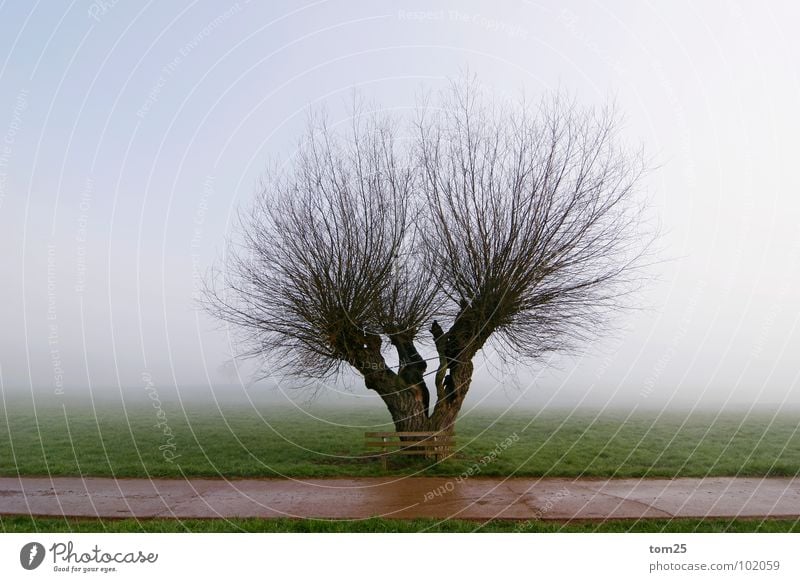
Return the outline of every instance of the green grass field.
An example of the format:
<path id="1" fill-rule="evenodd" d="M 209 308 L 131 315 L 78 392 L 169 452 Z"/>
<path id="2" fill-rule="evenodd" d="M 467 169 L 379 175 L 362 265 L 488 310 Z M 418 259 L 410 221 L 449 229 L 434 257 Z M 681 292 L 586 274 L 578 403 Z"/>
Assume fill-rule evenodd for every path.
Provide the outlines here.
<path id="1" fill-rule="evenodd" d="M 92 533 L 97 532 L 122 533 L 236 533 L 255 532 L 278 533 L 466 533 L 473 532 L 496 533 L 592 533 L 596 532 L 617 533 L 638 532 L 703 533 L 740 532 L 783 533 L 800 532 L 800 523 L 796 520 L 704 520 L 691 519 L 624 521 L 564 524 L 549 522 L 533 522 L 493 521 L 485 523 L 459 520 L 407 520 L 373 519 L 353 521 L 294 520 L 286 519 L 140 520 L 59 519 L 20 517 L 0 517 L 0 533 L 59 532 Z"/>
<path id="2" fill-rule="evenodd" d="M 369 458 L 362 442 L 365 430 L 390 430 L 385 411 L 309 408 L 318 419 L 291 407 L 263 407 L 255 411 L 238 405 L 220 409 L 205 405 L 183 409 L 177 402 L 163 402 L 161 418 L 153 406 L 98 405 L 94 412 L 89 405 L 32 403 L 10 399 L 0 414 L 0 474 L 5 476 L 28 475 L 67 475 L 141 477 L 221 476 L 230 477 L 305 477 L 372 476 L 384 474 L 377 459 Z M 488 410 L 464 415 L 457 425 L 459 450 L 455 458 L 434 465 L 394 462 L 391 473 L 435 475 L 457 475 L 478 463 L 481 475 L 620 477 L 733 476 L 795 476 L 800 470 L 800 418 L 797 414 L 725 413 L 715 420 L 713 413 L 671 414 L 607 412 L 600 415 L 585 411 L 503 413 Z M 519 439 L 489 462 L 480 461 L 502 441 L 515 433 Z"/>
<path id="3" fill-rule="evenodd" d="M 181 406 L 176 402 L 161 402 L 161 412 L 149 405 L 98 404 L 94 409 L 84 403 L 29 402 L 18 398 L 7 401 L 0 413 L 0 476 L 35 475 L 72 475 L 132 477 L 280 477 L 384 476 L 378 461 L 365 455 L 363 433 L 368 430 L 391 430 L 387 414 L 381 409 L 351 411 L 311 406 L 306 412 L 286 406 L 243 407 Z M 727 413 L 715 418 L 715 414 L 645 413 L 568 411 L 539 414 L 533 411 L 502 412 L 487 410 L 464 415 L 457 425 L 459 448 L 456 457 L 435 465 L 414 460 L 393 463 L 391 474 L 458 475 L 476 465 L 483 476 L 652 477 L 757 475 L 792 476 L 800 473 L 800 415 L 788 413 Z M 486 532 L 800 532 L 800 524 L 793 520 L 652 520 L 562 524 L 550 522 L 489 522 L 373 519 L 356 521 L 234 519 L 204 520 L 118 520 L 0 517 L 1 532 Z M 514 434 L 519 438 L 508 448 L 491 453 L 497 445 Z"/>

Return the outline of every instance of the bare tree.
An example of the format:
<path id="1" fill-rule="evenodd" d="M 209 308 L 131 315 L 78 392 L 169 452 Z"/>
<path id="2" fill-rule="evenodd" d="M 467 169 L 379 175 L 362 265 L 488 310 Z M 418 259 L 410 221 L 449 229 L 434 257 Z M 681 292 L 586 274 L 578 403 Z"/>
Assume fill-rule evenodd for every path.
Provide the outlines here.
<path id="1" fill-rule="evenodd" d="M 618 147 L 615 117 L 610 110 L 585 110 L 555 97 L 534 107 L 487 104 L 474 84 L 454 84 L 434 107 L 423 106 L 403 140 L 397 134 L 398 123 L 387 117 L 357 114 L 348 132 L 333 132 L 324 121 L 312 120 L 292 165 L 269 177 L 251 212 L 242 218 L 240 242 L 209 286 L 212 311 L 243 333 L 248 357 L 267 358 L 289 374 L 326 380 L 348 366 L 356 370 L 385 403 L 398 430 L 442 430 L 453 426 L 471 384 L 474 359 L 491 341 L 495 348 L 524 361 L 573 347 L 598 334 L 636 282 L 641 259 L 649 241 L 641 232 L 643 209 L 632 196 L 643 169 L 641 158 Z M 386 363 L 389 350 L 396 352 L 396 366 Z M 432 368 L 422 354 L 427 346 L 432 351 Z"/>

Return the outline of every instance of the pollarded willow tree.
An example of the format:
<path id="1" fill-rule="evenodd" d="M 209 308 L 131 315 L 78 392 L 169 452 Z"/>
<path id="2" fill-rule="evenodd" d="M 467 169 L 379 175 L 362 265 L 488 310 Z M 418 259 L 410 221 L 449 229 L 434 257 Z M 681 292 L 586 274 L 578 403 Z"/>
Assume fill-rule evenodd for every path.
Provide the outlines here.
<path id="1" fill-rule="evenodd" d="M 443 430 L 453 426 L 471 385 L 475 356 L 489 347 L 527 362 L 550 352 L 567 350 L 596 335 L 634 285 L 647 241 L 641 231 L 643 208 L 633 197 L 643 169 L 641 158 L 619 147 L 614 113 L 580 108 L 559 98 L 547 98 L 537 106 L 488 103 L 473 83 L 455 83 L 434 104 L 422 106 L 407 125 L 381 114 L 356 114 L 345 132 L 333 130 L 324 122 L 312 120 L 291 164 L 269 176 L 251 211 L 241 216 L 240 240 L 211 282 L 209 296 L 213 312 L 242 332 L 247 356 L 262 358 L 284 371 L 306 378 L 329 379 L 349 366 L 385 402 L 398 431 Z"/>

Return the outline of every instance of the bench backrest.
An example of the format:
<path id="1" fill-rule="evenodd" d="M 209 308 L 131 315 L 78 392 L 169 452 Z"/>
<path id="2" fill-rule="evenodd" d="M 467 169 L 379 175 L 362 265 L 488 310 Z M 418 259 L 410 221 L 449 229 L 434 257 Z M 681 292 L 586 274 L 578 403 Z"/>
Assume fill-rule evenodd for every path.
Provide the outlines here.
<path id="1" fill-rule="evenodd" d="M 365 432 L 366 447 L 380 448 L 397 454 L 419 455 L 432 453 L 449 454 L 455 444 L 455 435 L 451 432 L 421 431 L 402 431 L 398 432 Z"/>

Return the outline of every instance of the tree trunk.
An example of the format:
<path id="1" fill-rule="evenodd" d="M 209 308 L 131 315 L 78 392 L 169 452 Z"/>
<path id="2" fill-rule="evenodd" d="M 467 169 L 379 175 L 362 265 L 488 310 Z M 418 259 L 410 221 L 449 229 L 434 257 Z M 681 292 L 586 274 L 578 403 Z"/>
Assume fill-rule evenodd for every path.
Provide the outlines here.
<path id="1" fill-rule="evenodd" d="M 471 384 L 473 369 L 471 360 L 463 363 L 451 364 L 448 375 L 445 377 L 443 395 L 438 400 L 430 419 L 431 425 L 437 427 L 431 430 L 452 431 Z"/>
<path id="2" fill-rule="evenodd" d="M 472 363 L 455 366 L 445 380 L 445 384 L 453 387 L 437 401 L 431 414 L 428 409 L 428 403 L 421 393 L 418 383 L 409 384 L 399 376 L 386 373 L 365 379 L 367 387 L 375 391 L 380 395 L 392 418 L 397 432 L 419 432 L 452 430 L 471 382 Z"/>
<path id="3" fill-rule="evenodd" d="M 431 329 L 440 358 L 435 380 L 437 400 L 432 413 L 430 409 L 430 393 L 425 381 L 426 362 L 417 351 L 412 337 L 394 333 L 390 338 L 398 353 L 400 365 L 397 373 L 388 368 L 380 353 L 380 340 L 376 337 L 367 337 L 364 344 L 369 353 L 359 370 L 364 375 L 366 387 L 378 393 L 390 412 L 397 432 L 417 432 L 452 431 L 470 386 L 473 372 L 472 359 L 486 338 L 476 338 L 463 330 L 468 320 L 463 317 L 463 309 L 450 332 L 444 333 L 438 323 L 434 320 Z"/>
<path id="4" fill-rule="evenodd" d="M 389 373 L 374 376 L 365 378 L 367 387 L 375 391 L 380 395 L 390 413 L 397 432 L 416 431 L 426 431 L 431 430 L 429 423 L 427 405 L 416 384 L 409 384 L 396 374 Z"/>

